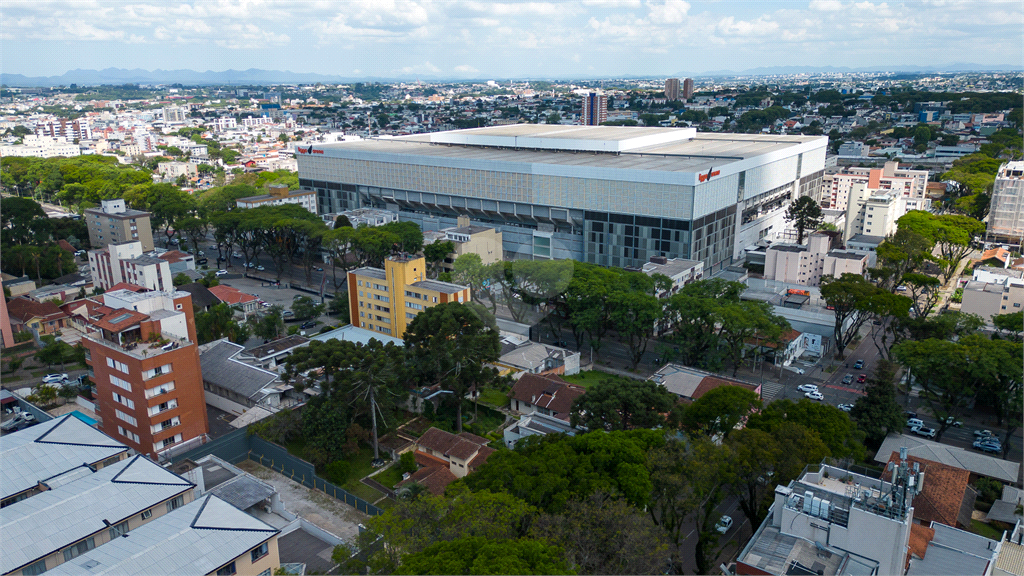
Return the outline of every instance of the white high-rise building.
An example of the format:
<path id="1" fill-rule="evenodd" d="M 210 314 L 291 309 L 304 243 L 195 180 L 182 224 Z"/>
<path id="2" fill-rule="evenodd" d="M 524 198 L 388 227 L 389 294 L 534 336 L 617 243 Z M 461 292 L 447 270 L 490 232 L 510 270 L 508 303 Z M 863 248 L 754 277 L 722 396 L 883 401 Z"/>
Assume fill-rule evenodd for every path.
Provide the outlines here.
<path id="1" fill-rule="evenodd" d="M 988 225 L 989 238 L 1019 241 L 1024 234 L 1024 161 L 1006 162 L 1001 166 L 996 176 L 993 188 Z"/>

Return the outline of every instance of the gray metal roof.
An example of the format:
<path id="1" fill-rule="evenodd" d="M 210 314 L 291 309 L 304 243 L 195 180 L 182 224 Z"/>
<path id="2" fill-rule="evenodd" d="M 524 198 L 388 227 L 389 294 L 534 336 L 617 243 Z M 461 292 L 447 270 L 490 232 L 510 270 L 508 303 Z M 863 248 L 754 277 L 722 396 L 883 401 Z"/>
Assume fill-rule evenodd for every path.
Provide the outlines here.
<path id="1" fill-rule="evenodd" d="M 440 293 L 446 293 L 450 294 L 459 292 L 466 289 L 468 287 L 451 283 L 433 280 L 422 280 L 410 284 L 410 286 L 436 291 Z"/>
<path id="2" fill-rule="evenodd" d="M 203 380 L 212 384 L 239 394 L 246 398 L 254 396 L 262 389 L 272 384 L 279 377 L 275 373 L 255 367 L 235 359 L 236 355 L 243 351 L 243 347 L 223 339 L 212 344 L 200 353 L 200 361 Z"/>
<path id="3" fill-rule="evenodd" d="M 241 510 L 245 510 L 272 496 L 276 492 L 273 487 L 253 477 L 245 475 L 240 475 L 209 490 L 209 493 L 216 495 Z"/>
<path id="4" fill-rule="evenodd" d="M 386 278 L 386 273 L 383 269 L 368 267 L 361 267 L 349 273 L 358 276 L 376 278 L 374 279 L 385 280 Z"/>
<path id="5" fill-rule="evenodd" d="M 965 449 L 936 442 L 905 434 L 887 436 L 876 454 L 875 461 L 886 463 L 893 452 L 899 452 L 900 446 L 907 446 L 909 455 L 968 470 L 979 475 L 993 478 L 1008 483 L 1016 483 L 1021 464 Z"/>
<path id="6" fill-rule="evenodd" d="M 133 530 L 126 537 L 118 538 L 86 553 L 47 572 L 54 575 L 88 574 L 95 575 L 105 574 L 116 575 L 134 574 L 147 575 L 165 574 L 198 575 L 211 573 L 273 537 L 278 530 L 238 509 L 211 493 L 204 497 Z"/>
<path id="7" fill-rule="evenodd" d="M 89 426 L 71 415 L 61 417 L 0 437 L 0 492 L 0 496 L 6 498 L 35 487 L 39 482 L 55 477 L 85 464 L 94 464 L 121 453 L 127 452 L 128 448 L 100 431 Z"/>
<path id="8" fill-rule="evenodd" d="M 346 341 L 350 341 L 365 345 L 369 343 L 370 340 L 375 339 L 384 344 L 393 343 L 398 346 L 403 346 L 404 342 L 402 339 L 371 331 L 351 325 L 347 325 L 340 328 L 327 332 L 313 336 L 311 339 L 323 342 L 336 339 Z"/>
<path id="9" fill-rule="evenodd" d="M 512 163 L 525 163 L 671 172 L 703 172 L 712 167 L 721 167 L 733 162 L 786 150 L 794 146 L 818 140 L 822 137 L 699 133 L 692 138 L 635 148 L 619 153 L 580 152 L 567 149 L 536 149 L 493 146 L 431 143 L 442 132 L 389 139 L 373 139 L 318 145 L 331 157 L 344 156 L 347 151 Z M 678 131 L 678 128 L 646 128 L 600 127 L 600 132 L 590 137 L 576 125 L 575 131 L 566 132 L 565 140 L 605 140 L 613 142 L 631 139 L 637 136 L 632 130 L 645 130 L 649 135 L 661 131 Z M 547 139 L 561 138 L 553 134 L 536 134 L 536 125 L 527 125 L 528 134 L 494 134 L 498 136 L 529 136 Z M 522 125 L 500 128 L 522 130 Z"/>
<path id="10" fill-rule="evenodd" d="M 995 562 L 997 555 L 995 549 L 999 544 L 995 541 L 933 521 L 929 527 L 935 529 L 935 537 L 929 542 L 923 558 L 913 558 L 907 571 L 907 576 L 981 576 L 987 573 L 988 567 Z"/>
<path id="11" fill-rule="evenodd" d="M 7 573 L 55 552 L 75 542 L 121 522 L 168 499 L 193 488 L 193 484 L 140 455 L 103 468 L 94 473 L 0 509 L 0 529 L 5 543 L 3 556 L 0 560 L 0 573 Z"/>

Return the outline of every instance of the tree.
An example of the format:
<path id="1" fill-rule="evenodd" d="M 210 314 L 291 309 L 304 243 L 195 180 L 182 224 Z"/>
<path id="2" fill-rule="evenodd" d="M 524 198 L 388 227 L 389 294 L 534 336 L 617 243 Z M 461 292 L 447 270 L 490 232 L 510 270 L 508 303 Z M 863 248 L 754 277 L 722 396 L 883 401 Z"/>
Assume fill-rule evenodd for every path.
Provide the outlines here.
<path id="1" fill-rule="evenodd" d="M 880 289 L 870 283 L 860 275 L 845 273 L 839 278 L 828 276 L 823 277 L 821 281 L 821 294 L 826 303 L 833 311 L 835 318 L 833 343 L 834 342 L 836 359 L 841 360 L 845 357 L 845 350 L 868 317 L 864 312 L 870 297 L 878 293 Z"/>
<path id="2" fill-rule="evenodd" d="M 682 427 L 694 434 L 702 434 L 712 438 L 719 435 L 724 438 L 734 432 L 734 428 L 750 414 L 761 408 L 761 401 L 756 392 L 737 386 L 720 386 L 707 392 L 700 398 L 682 410 Z"/>
<path id="3" fill-rule="evenodd" d="M 562 119 L 560 114 L 556 113 L 552 113 L 546 117 L 546 124 L 560 124 Z"/>
<path id="4" fill-rule="evenodd" d="M 790 327 L 788 321 L 774 313 L 771 305 L 761 301 L 742 301 L 726 303 L 718 308 L 718 319 L 720 324 L 717 334 L 719 341 L 724 344 L 733 362 L 733 376 L 736 376 L 746 349 L 746 343 L 752 339 L 758 342 L 774 342 L 778 345 L 783 332 Z"/>
<path id="5" fill-rule="evenodd" d="M 56 340 L 53 336 L 44 337 L 44 346 L 34 354 L 34 358 L 47 366 L 53 366 L 60 363 L 61 370 L 64 370 L 66 362 L 70 361 L 75 353 L 74 348 L 62 340 Z"/>
<path id="6" fill-rule="evenodd" d="M 430 545 L 420 552 L 403 556 L 401 564 L 394 574 L 450 574 L 454 575 L 469 574 L 574 574 L 566 567 L 563 550 L 542 540 L 526 539 L 492 541 L 476 535 Z"/>
<path id="7" fill-rule="evenodd" d="M 1020 342 L 1022 338 L 1022 332 L 1024 332 L 1024 311 L 1020 311 L 1010 314 L 1003 314 L 991 316 L 993 323 L 1002 338 Z"/>
<path id="8" fill-rule="evenodd" d="M 802 244 L 805 233 L 808 230 L 815 231 L 823 219 L 821 209 L 817 202 L 812 198 L 808 196 L 802 196 L 789 205 L 786 214 L 786 221 L 793 223 L 797 230 L 798 236 L 797 243 Z"/>
<path id="9" fill-rule="evenodd" d="M 317 318 L 323 314 L 326 308 L 326 304 L 318 304 L 312 298 L 305 296 L 301 296 L 294 300 L 292 304 L 291 309 L 294 314 L 296 319 L 313 319 Z"/>
<path id="10" fill-rule="evenodd" d="M 812 431 L 824 443 L 831 455 L 837 458 L 863 458 L 865 449 L 862 443 L 863 435 L 846 413 L 838 408 L 804 399 L 795 402 L 790 400 L 777 400 L 766 406 L 761 412 L 751 415 L 747 422 L 747 427 L 763 430 L 774 435 L 783 424 L 790 423 L 798 424 Z"/>
<path id="11" fill-rule="evenodd" d="M 570 422 L 575 426 L 579 425 L 589 430 L 620 431 L 635 428 L 653 428 L 663 425 L 665 421 L 663 414 L 671 412 L 677 398 L 662 385 L 648 380 L 621 379 L 617 381 L 609 379 L 596 383 L 573 403 Z"/>
<path id="12" fill-rule="evenodd" d="M 907 273 L 915 272 L 920 269 L 926 259 L 930 259 L 930 253 L 933 243 L 926 235 L 913 231 L 905 227 L 897 228 L 896 233 L 886 239 L 876 250 L 878 267 L 869 270 L 873 278 L 878 279 L 878 284 L 882 289 L 893 292 Z"/>
<path id="13" fill-rule="evenodd" d="M 636 292 L 619 291 L 610 296 L 608 300 L 609 312 L 609 320 L 619 336 L 620 341 L 627 347 L 630 353 L 631 368 L 635 370 L 645 352 L 656 325 L 660 322 L 662 315 L 662 305 L 660 300 L 653 295 Z"/>
<path id="14" fill-rule="evenodd" d="M 436 278 L 440 264 L 451 254 L 455 252 L 455 244 L 451 241 L 437 241 L 428 245 L 424 246 L 423 250 L 426 262 L 432 271 L 435 278 Z"/>
<path id="15" fill-rule="evenodd" d="M 174 286 L 179 286 L 192 283 L 192 279 L 184 273 L 179 273 L 173 277 L 172 282 Z"/>
<path id="16" fill-rule="evenodd" d="M 456 407 L 457 420 L 456 425 L 458 432 L 462 433 L 462 405 L 464 397 L 471 386 L 480 386 L 497 377 L 497 371 L 484 365 L 496 361 L 500 355 L 498 332 L 489 329 L 477 313 L 463 304 L 452 302 L 434 306 L 421 312 L 408 325 L 405 336 L 405 343 L 417 372 L 418 380 L 425 385 L 437 385 L 450 392 Z"/>
<path id="17" fill-rule="evenodd" d="M 346 293 L 342 293 L 331 299 L 328 304 L 328 314 L 336 316 L 345 324 L 349 323 L 350 309 L 350 303 Z"/>
<path id="18" fill-rule="evenodd" d="M 903 276 L 903 285 L 907 287 L 911 298 L 913 302 L 912 305 L 916 317 L 922 318 L 927 317 L 938 303 L 941 297 L 940 291 L 941 283 L 938 279 L 928 275 L 919 273 L 908 273 Z"/>
<path id="19" fill-rule="evenodd" d="M 984 231 L 985 225 L 977 220 L 967 216 L 950 214 L 944 215 L 934 215 L 923 211 L 913 210 L 901 217 L 897 222 L 900 229 L 905 228 L 929 239 L 939 253 L 929 256 L 940 268 L 943 284 L 947 283 L 970 252 L 972 239 Z"/>
<path id="20" fill-rule="evenodd" d="M 350 221 L 348 217 L 343 214 L 339 214 L 335 220 L 334 229 L 345 228 L 354 228 Z"/>
<path id="21" fill-rule="evenodd" d="M 865 395 L 857 401 L 850 413 L 860 429 L 866 434 L 866 440 L 870 446 L 877 448 L 888 434 L 901 431 L 904 423 L 902 409 L 896 400 L 895 380 L 896 376 L 896 365 L 886 360 L 878 360 L 871 378 L 866 382 Z"/>
<path id="22" fill-rule="evenodd" d="M 669 560 L 673 573 L 683 573 L 679 551 L 682 540 L 690 536 L 681 533 L 688 519 L 692 519 L 696 525 L 694 533 L 696 539 L 695 556 L 698 574 L 709 574 L 714 560 L 714 547 L 719 538 L 712 528 L 717 519 L 713 511 L 721 500 L 725 466 L 724 450 L 706 439 L 700 439 L 692 442 L 689 446 L 679 441 L 668 442 L 664 447 L 652 451 L 648 457 L 652 488 L 650 505 L 648 509 L 652 519 L 665 530 L 670 542 Z"/>
<path id="23" fill-rule="evenodd" d="M 734 432 L 726 439 L 725 472 L 726 476 L 725 489 L 737 498 L 744 513 L 753 525 L 758 525 L 763 517 L 763 509 L 768 502 L 764 495 L 774 492 L 771 481 L 774 476 L 774 471 L 782 455 L 778 441 L 770 434 L 758 429 L 744 428 Z"/>
<path id="24" fill-rule="evenodd" d="M 544 514 L 534 520 L 530 535 L 552 543 L 564 549 L 567 566 L 581 574 L 654 574 L 663 568 L 668 545 L 666 535 L 647 515 L 623 500 L 598 492 L 584 499 L 570 501 L 562 514 Z"/>
<path id="25" fill-rule="evenodd" d="M 276 338 L 282 334 L 285 330 L 285 326 L 282 315 L 283 309 L 278 305 L 274 305 L 264 311 L 261 317 L 257 316 L 250 320 L 253 324 L 253 331 L 255 335 L 264 339 L 268 340 Z"/>

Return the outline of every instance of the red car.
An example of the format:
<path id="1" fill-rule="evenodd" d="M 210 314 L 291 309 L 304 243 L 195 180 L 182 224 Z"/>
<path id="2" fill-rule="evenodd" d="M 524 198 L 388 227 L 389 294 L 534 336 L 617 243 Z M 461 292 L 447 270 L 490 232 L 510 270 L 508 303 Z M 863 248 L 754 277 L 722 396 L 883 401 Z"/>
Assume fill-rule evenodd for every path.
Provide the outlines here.
<path id="1" fill-rule="evenodd" d="M 867 378 L 866 374 L 860 374 L 858 377 L 857 382 L 860 383 L 865 383 Z"/>

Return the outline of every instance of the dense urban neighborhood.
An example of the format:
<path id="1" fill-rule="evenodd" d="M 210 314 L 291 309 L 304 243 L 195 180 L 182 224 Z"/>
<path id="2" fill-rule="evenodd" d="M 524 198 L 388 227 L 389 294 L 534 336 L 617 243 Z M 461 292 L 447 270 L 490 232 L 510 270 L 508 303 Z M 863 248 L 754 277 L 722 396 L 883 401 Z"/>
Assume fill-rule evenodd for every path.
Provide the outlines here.
<path id="1" fill-rule="evenodd" d="M 815 73 L 763 76 L 579 80 L 426 81 L 247 85 L 126 84 L 0 87 L 1 431 L 0 574 L 808 574 L 1024 576 L 1024 117 L 1024 72 L 936 73 Z"/>

